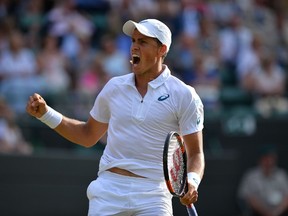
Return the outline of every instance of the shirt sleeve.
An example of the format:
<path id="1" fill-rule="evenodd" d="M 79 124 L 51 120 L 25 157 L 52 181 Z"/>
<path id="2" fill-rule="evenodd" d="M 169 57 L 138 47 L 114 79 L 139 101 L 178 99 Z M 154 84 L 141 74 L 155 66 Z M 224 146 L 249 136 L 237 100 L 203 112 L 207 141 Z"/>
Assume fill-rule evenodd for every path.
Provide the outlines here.
<path id="1" fill-rule="evenodd" d="M 189 91 L 186 92 L 181 98 L 181 103 L 178 115 L 179 117 L 179 125 L 182 135 L 185 135 L 193 133 L 200 131 L 204 128 L 204 109 L 203 104 L 199 96 L 196 92 L 194 88 L 190 88 L 189 86 Z"/>
<path id="2" fill-rule="evenodd" d="M 112 87 L 112 84 L 110 80 L 103 88 L 96 98 L 93 106 L 90 112 L 90 115 L 96 120 L 100 122 L 107 123 L 109 122 L 110 116 L 109 100 L 110 96 L 110 91 Z"/>

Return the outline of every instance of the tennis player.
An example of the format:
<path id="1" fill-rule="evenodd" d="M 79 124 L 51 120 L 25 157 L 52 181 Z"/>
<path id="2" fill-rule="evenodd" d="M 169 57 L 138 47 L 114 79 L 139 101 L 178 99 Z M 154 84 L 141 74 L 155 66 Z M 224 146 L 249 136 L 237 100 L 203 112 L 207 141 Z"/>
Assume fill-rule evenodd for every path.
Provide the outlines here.
<path id="1" fill-rule="evenodd" d="M 189 189 L 185 196 L 179 200 L 184 206 L 196 202 L 198 197 L 197 189 L 204 173 L 204 158 L 202 133 L 204 117 L 202 101 L 193 88 L 187 85 L 171 74 L 168 66 L 164 64 L 164 60 L 169 50 L 171 43 L 171 32 L 165 24 L 155 19 L 147 19 L 137 23 L 130 20 L 125 23 L 123 27 L 124 33 L 131 37 L 131 65 L 133 73 L 113 78 L 108 82 L 97 97 L 90 112 L 90 116 L 86 123 L 64 116 L 47 105 L 44 99 L 38 94 L 31 95 L 27 105 L 27 112 L 40 120 L 68 140 L 86 147 L 92 147 L 107 131 L 108 135 L 107 145 L 101 158 L 97 179 L 91 182 L 87 190 L 87 195 L 89 199 L 89 216 L 108 215 L 134 215 L 149 216 L 153 215 L 162 216 L 173 215 L 172 206 L 172 198 L 166 186 L 163 173 L 162 160 L 163 147 L 166 136 L 170 131 L 178 131 L 183 137 L 186 144 L 188 158 L 187 162 Z"/>

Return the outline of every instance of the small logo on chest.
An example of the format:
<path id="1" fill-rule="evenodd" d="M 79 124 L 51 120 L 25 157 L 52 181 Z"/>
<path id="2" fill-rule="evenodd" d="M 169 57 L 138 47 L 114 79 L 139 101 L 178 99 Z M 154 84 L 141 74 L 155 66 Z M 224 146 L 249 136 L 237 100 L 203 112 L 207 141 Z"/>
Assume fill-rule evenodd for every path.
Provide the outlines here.
<path id="1" fill-rule="evenodd" d="M 168 97 L 169 99 L 169 94 L 167 94 L 160 96 L 158 99 L 158 101 L 163 101 L 167 99 Z"/>

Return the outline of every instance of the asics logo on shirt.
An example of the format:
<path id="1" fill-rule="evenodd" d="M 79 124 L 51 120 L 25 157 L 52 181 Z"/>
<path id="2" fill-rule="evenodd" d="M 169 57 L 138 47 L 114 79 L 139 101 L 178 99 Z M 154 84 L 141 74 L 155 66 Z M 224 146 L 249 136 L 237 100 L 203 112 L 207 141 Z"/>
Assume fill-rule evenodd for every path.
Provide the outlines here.
<path id="1" fill-rule="evenodd" d="M 201 121 L 200 117 L 199 116 L 197 119 L 197 126 Z"/>
<path id="2" fill-rule="evenodd" d="M 169 99 L 169 94 L 167 94 L 160 96 L 158 99 L 158 101 L 163 101 L 167 99 L 168 97 Z"/>

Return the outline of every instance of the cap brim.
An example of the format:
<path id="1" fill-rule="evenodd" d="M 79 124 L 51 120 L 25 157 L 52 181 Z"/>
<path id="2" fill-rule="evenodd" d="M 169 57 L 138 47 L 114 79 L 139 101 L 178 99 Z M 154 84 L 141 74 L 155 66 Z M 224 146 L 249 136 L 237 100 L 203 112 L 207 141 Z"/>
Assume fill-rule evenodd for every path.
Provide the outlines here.
<path id="1" fill-rule="evenodd" d="M 136 28 L 141 34 L 142 34 L 149 37 L 157 37 L 150 32 L 149 31 L 145 26 L 137 23 L 131 20 L 128 21 L 124 24 L 122 29 L 125 34 L 129 36 L 132 36 L 133 33 Z"/>
<path id="2" fill-rule="evenodd" d="M 126 22 L 123 26 L 123 31 L 126 35 L 131 36 L 133 33 L 136 27 L 136 23 L 134 21 L 130 20 Z"/>

